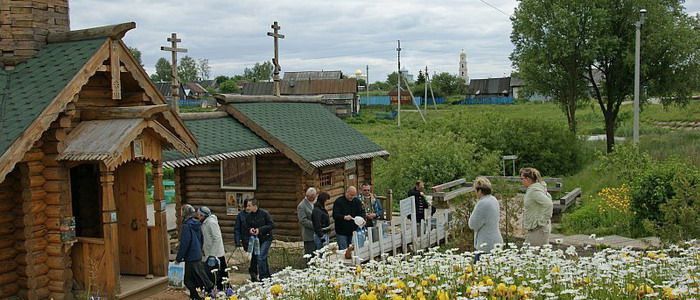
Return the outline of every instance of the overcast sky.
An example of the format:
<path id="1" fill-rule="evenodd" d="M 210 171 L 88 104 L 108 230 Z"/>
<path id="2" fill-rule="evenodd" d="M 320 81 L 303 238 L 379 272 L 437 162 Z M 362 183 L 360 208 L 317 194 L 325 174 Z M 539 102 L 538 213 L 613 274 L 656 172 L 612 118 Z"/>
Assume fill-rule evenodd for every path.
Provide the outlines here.
<path id="1" fill-rule="evenodd" d="M 509 55 L 513 48 L 510 40 L 511 24 L 509 18 L 517 4 L 517 0 L 437 0 L 425 1 L 403 0 L 364 0 L 342 1 L 314 0 L 295 1 L 243 0 L 209 0 L 187 1 L 157 0 L 70 0 L 71 30 L 134 21 L 138 27 L 128 32 L 125 39 L 126 45 L 140 49 L 146 70 L 153 73 L 155 63 L 161 56 L 170 59 L 169 53 L 160 50 L 160 46 L 170 46 L 166 39 L 175 31 L 182 40 L 180 47 L 189 49 L 187 55 L 197 59 L 208 58 L 212 71 L 212 76 L 241 74 L 244 68 L 273 58 L 273 39 L 266 35 L 274 21 L 278 21 L 286 38 L 280 41 L 280 63 L 283 71 L 340 70 L 349 76 L 369 65 L 370 81 L 385 80 L 387 74 L 397 69 L 397 40 L 401 40 L 401 65 L 415 75 L 427 65 L 430 71 L 457 73 L 461 48 L 467 52 L 469 78 L 500 77 L 511 72 Z M 693 14 L 700 11 L 700 0 L 689 0 L 684 6 Z"/>

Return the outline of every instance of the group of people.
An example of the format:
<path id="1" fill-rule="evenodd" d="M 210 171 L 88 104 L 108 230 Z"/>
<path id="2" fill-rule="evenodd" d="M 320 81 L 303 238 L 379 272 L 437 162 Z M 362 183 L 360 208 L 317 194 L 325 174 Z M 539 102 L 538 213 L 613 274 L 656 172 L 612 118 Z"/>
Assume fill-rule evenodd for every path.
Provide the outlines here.
<path id="1" fill-rule="evenodd" d="M 304 254 L 311 254 L 329 243 L 330 223 L 331 216 L 335 223 L 335 233 L 339 250 L 352 249 L 352 234 L 359 229 L 372 228 L 377 224 L 377 220 L 383 215 L 383 207 L 372 192 L 372 187 L 369 183 L 365 183 L 360 186 L 362 191 L 359 195 L 356 187 L 350 186 L 346 189 L 344 194 L 336 198 L 334 202 L 331 215 L 326 210 L 326 202 L 331 196 L 326 192 L 318 193 L 316 189 L 312 187 L 306 191 L 306 195 L 297 206 L 297 214 L 301 228 L 301 235 L 304 242 Z"/>
<path id="2" fill-rule="evenodd" d="M 533 168 L 522 168 L 519 173 L 521 182 L 527 189 L 524 196 L 522 225 L 526 233 L 525 243 L 531 246 L 541 246 L 548 243 L 549 234 L 551 230 L 551 219 L 553 211 L 553 203 L 550 195 L 539 171 Z M 473 185 L 478 200 L 469 218 L 468 225 L 474 232 L 474 248 L 478 251 L 473 260 L 478 261 L 481 255 L 488 253 L 492 250 L 495 244 L 504 243 L 500 230 L 500 209 L 498 201 L 492 194 L 492 184 L 486 177 L 477 177 Z"/>
<path id="3" fill-rule="evenodd" d="M 185 262 L 184 283 L 190 294 L 190 299 L 201 299 L 196 289 L 211 291 L 215 287 L 221 292 L 224 288 L 223 279 L 228 277 L 223 240 L 218 220 L 208 207 L 202 206 L 197 210 L 189 204 L 184 204 L 181 209 L 183 223 L 180 235 L 180 244 L 175 261 L 177 263 Z M 234 228 L 236 247 L 245 246 L 252 255 L 249 271 L 252 281 L 270 277 L 269 267 L 267 261 L 267 257 L 272 241 L 272 231 L 274 224 L 270 215 L 267 211 L 259 208 L 259 203 L 257 199 L 251 199 L 244 202 L 245 210 L 238 214 Z"/>

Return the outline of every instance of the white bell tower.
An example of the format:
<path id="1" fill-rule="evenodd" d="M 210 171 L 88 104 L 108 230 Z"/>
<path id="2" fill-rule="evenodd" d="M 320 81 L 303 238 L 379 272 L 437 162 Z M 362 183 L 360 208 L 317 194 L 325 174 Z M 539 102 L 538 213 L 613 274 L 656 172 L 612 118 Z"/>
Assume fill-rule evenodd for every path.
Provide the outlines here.
<path id="1" fill-rule="evenodd" d="M 458 77 L 463 78 L 468 86 L 470 80 L 468 74 L 468 73 L 466 54 L 463 48 L 460 54 L 459 70 L 459 74 Z"/>

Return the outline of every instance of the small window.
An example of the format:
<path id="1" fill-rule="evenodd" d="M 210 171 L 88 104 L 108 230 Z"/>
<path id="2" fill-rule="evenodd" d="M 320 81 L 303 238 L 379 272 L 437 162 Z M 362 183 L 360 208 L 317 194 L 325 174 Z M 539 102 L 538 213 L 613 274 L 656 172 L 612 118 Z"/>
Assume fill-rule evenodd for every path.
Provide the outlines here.
<path id="1" fill-rule="evenodd" d="M 256 163 L 255 156 L 250 156 L 248 157 L 244 157 L 225 160 L 221 162 L 221 189 L 233 189 L 252 190 L 256 189 Z"/>
<path id="2" fill-rule="evenodd" d="M 320 174 L 320 186 L 323 187 L 330 187 L 332 184 L 332 171 L 328 171 Z"/>

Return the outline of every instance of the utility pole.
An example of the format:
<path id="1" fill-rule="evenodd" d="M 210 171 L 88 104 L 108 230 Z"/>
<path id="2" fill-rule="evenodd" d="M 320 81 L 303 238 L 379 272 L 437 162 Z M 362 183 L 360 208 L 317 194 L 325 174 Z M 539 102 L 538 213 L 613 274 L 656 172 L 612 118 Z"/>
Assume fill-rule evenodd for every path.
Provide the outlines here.
<path id="1" fill-rule="evenodd" d="M 633 141 L 635 144 L 639 144 L 639 132 L 640 110 L 640 69 L 641 35 L 641 28 L 644 23 L 647 10 L 642 8 L 639 12 L 640 12 L 640 18 L 638 22 L 636 22 L 636 29 L 635 52 L 634 87 L 634 112 L 633 135 Z"/>
<path id="2" fill-rule="evenodd" d="M 273 30 L 273 32 L 268 32 L 267 35 L 273 37 L 274 41 L 274 56 L 273 60 L 274 68 L 273 76 L 274 86 L 275 91 L 274 92 L 276 96 L 280 97 L 280 87 L 279 82 L 280 80 L 279 75 L 281 68 L 279 62 L 279 39 L 283 39 L 285 36 L 279 33 L 280 27 L 276 20 L 271 27 Z"/>
<path id="3" fill-rule="evenodd" d="M 424 99 L 423 97 L 424 103 L 424 109 L 426 112 L 427 114 L 427 87 L 428 89 L 427 83 L 428 85 L 427 78 L 428 72 L 428 68 L 427 64 L 425 68 L 424 85 Z"/>
<path id="4" fill-rule="evenodd" d="M 366 65 L 366 87 L 367 101 L 369 105 L 370 100 L 369 83 L 369 67 L 370 66 Z"/>
<path id="5" fill-rule="evenodd" d="M 401 106 L 401 80 L 400 53 L 401 49 L 400 44 L 400 40 L 398 40 L 398 46 L 396 50 L 397 50 L 398 57 L 397 61 L 398 63 L 398 67 L 397 88 L 397 99 L 398 109 L 397 113 L 398 121 L 398 126 L 402 125 L 401 124 L 401 110 L 400 112 Z"/>
<path id="6" fill-rule="evenodd" d="M 177 52 L 187 53 L 187 49 L 183 48 L 177 48 L 177 43 L 182 41 L 178 38 L 176 33 L 172 33 L 170 38 L 167 38 L 167 42 L 171 42 L 171 47 L 161 47 L 161 50 L 171 52 L 172 57 L 171 66 L 171 104 L 176 113 L 179 113 L 179 88 L 180 86 L 178 73 L 177 68 Z"/>

